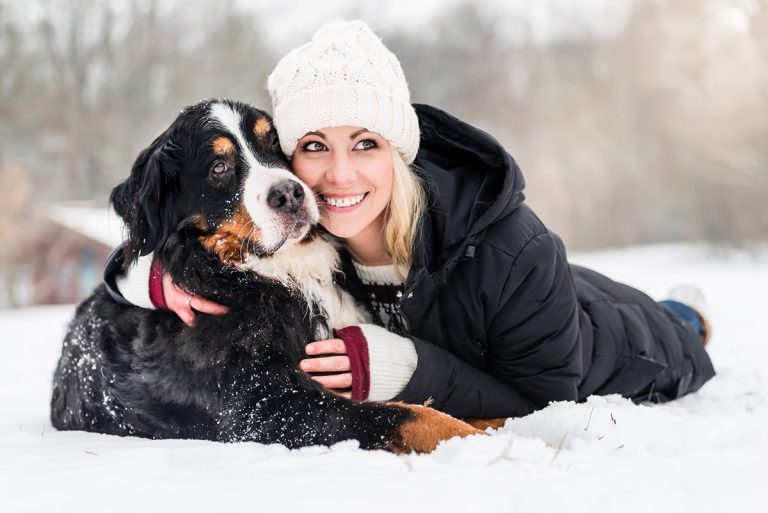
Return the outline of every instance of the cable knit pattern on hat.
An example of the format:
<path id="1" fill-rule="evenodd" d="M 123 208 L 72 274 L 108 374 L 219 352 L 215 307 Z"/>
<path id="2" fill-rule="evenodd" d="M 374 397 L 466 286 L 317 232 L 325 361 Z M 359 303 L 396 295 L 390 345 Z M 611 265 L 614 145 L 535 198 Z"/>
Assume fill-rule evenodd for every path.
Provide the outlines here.
<path id="1" fill-rule="evenodd" d="M 308 132 L 326 127 L 343 126 L 358 126 L 379 134 L 397 148 L 409 164 L 415 159 L 419 143 L 419 130 L 417 117 L 411 104 L 409 90 L 399 61 L 362 20 L 330 22 L 318 30 L 311 41 L 293 50 L 282 58 L 268 79 L 267 86 L 272 99 L 274 122 L 284 153 L 290 157 L 295 151 L 298 140 Z"/>

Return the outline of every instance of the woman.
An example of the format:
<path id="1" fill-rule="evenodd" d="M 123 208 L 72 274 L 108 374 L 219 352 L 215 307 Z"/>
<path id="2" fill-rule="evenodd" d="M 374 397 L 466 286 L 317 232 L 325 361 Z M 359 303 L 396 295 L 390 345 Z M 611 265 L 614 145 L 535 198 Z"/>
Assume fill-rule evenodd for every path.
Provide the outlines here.
<path id="1" fill-rule="evenodd" d="M 408 87 L 397 59 L 362 21 L 326 24 L 308 43 L 285 55 L 267 80 L 282 150 L 289 156 L 295 173 L 325 202 L 324 228 L 343 242 L 342 258 L 344 275 L 340 284 L 371 312 L 376 324 L 341 329 L 338 339 L 309 342 L 301 367 L 323 385 L 356 400 L 399 400 L 416 404 L 431 399 L 433 407 L 460 417 L 494 418 L 525 415 L 555 400 L 582 400 L 592 394 L 618 393 L 636 400 L 668 400 L 696 390 L 715 374 L 704 347 L 709 331 L 703 318 L 683 302 L 657 303 L 642 293 L 589 270 L 568 264 L 561 239 L 548 230 L 524 202 L 522 173 L 514 161 L 491 136 L 435 108 L 410 104 Z M 221 307 L 189 294 L 165 277 L 161 280 L 164 303 L 190 324 L 196 311 L 219 314 Z M 107 275 L 134 304 L 147 304 L 146 276 L 135 270 L 126 277 Z"/>

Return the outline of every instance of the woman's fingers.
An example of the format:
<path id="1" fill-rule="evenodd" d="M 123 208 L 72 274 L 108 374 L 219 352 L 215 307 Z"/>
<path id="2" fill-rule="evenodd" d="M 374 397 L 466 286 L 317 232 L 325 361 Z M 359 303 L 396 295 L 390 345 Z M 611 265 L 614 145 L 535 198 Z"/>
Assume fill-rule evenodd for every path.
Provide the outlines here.
<path id="1" fill-rule="evenodd" d="M 318 382 L 326 388 L 331 389 L 348 389 L 352 384 L 352 377 L 350 372 L 331 375 L 319 376 L 312 376 L 312 379 Z"/>
<path id="2" fill-rule="evenodd" d="M 310 355 L 330 354 L 339 355 L 343 355 L 347 354 L 346 347 L 342 339 L 326 339 L 307 344 L 306 349 L 306 353 Z"/>
<path id="3" fill-rule="evenodd" d="M 220 315 L 227 312 L 227 308 L 214 302 L 208 300 L 194 295 L 175 284 L 170 275 L 166 273 L 162 278 L 164 299 L 168 309 L 174 312 L 183 322 L 189 326 L 193 326 L 196 318 L 196 312 L 209 313 L 207 314 Z"/>
<path id="4" fill-rule="evenodd" d="M 198 296 L 192 296 L 190 304 L 191 308 L 199 312 L 215 315 L 221 315 L 227 312 L 228 308 L 222 305 Z"/>
<path id="5" fill-rule="evenodd" d="M 350 371 L 350 362 L 348 356 L 328 356 L 309 359 L 305 359 L 300 362 L 300 366 L 302 370 L 309 373 L 318 372 L 346 372 Z"/>
<path id="6" fill-rule="evenodd" d="M 175 313 L 183 322 L 189 326 L 193 326 L 195 318 L 195 314 L 188 302 L 190 294 L 174 284 L 169 274 L 165 273 L 162 279 L 164 300 L 167 308 Z"/>
<path id="7" fill-rule="evenodd" d="M 194 312 L 190 309 L 182 308 L 176 309 L 178 310 L 173 310 L 186 325 L 193 327 L 195 323 L 195 316 Z"/>
<path id="8" fill-rule="evenodd" d="M 310 343 L 306 347 L 306 353 L 317 357 L 301 360 L 300 365 L 301 369 L 308 373 L 335 373 L 321 376 L 312 375 L 312 379 L 316 381 L 332 392 L 343 397 L 351 398 L 351 393 L 348 389 L 352 384 L 352 377 L 346 347 L 341 339 L 328 339 Z M 318 355 L 334 355 L 332 356 L 316 356 Z"/>
<path id="9" fill-rule="evenodd" d="M 173 310 L 172 306 L 175 307 L 179 305 L 187 306 L 186 302 L 190 294 L 175 284 L 168 273 L 164 274 L 162 279 L 163 291 L 163 295 L 167 306 Z"/>

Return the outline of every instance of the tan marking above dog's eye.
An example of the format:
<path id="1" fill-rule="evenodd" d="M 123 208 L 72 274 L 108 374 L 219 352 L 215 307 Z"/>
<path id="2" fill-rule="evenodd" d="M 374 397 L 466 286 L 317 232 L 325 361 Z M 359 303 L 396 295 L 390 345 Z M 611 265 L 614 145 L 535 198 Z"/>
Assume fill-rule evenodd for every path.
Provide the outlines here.
<path id="1" fill-rule="evenodd" d="M 221 136 L 214 139 L 212 144 L 213 150 L 215 154 L 223 156 L 228 155 L 234 155 L 235 151 L 235 146 L 231 139 L 225 136 Z"/>
<path id="2" fill-rule="evenodd" d="M 257 139 L 263 139 L 269 132 L 271 128 L 271 124 L 266 117 L 262 117 L 257 120 L 254 125 L 253 130 L 254 134 Z"/>

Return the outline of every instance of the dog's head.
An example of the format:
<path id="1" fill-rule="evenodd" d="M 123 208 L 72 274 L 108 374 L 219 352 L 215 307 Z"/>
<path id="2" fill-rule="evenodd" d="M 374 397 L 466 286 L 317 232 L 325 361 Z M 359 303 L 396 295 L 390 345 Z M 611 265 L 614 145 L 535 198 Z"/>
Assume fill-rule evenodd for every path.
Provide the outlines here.
<path id="1" fill-rule="evenodd" d="M 276 132 L 267 113 L 244 104 L 227 100 L 210 100 L 201 102 L 182 111 L 172 125 L 141 152 L 134 164 L 129 178 L 112 190 L 111 199 L 115 210 L 123 219 L 128 229 L 128 239 L 125 250 L 125 264 L 142 255 L 157 250 L 181 225 L 192 223 L 199 229 L 199 242 L 226 264 L 241 263 L 249 254 L 262 257 L 272 255 L 286 243 L 302 240 L 320 217 L 312 191 L 289 171 L 289 163 L 281 152 Z"/>

